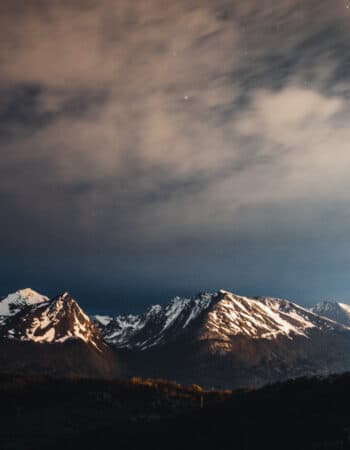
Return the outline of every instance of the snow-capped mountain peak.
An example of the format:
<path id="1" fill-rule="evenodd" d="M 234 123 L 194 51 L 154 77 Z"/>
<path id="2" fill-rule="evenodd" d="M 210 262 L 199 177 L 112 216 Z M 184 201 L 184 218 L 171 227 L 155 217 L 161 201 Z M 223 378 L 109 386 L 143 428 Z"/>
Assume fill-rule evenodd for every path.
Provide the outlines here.
<path id="1" fill-rule="evenodd" d="M 42 343 L 61 343 L 73 339 L 79 339 L 98 348 L 102 345 L 102 340 L 119 348 L 143 350 L 176 342 L 180 339 L 190 340 L 194 342 L 209 342 L 211 348 L 226 352 L 233 350 L 232 343 L 236 337 L 252 340 L 272 341 L 281 337 L 290 340 L 297 338 L 309 339 L 313 331 L 324 332 L 345 328 L 334 320 L 347 326 L 344 317 L 350 322 L 350 305 L 325 303 L 316 307 L 311 311 L 286 300 L 267 297 L 252 298 L 238 295 L 222 289 L 215 293 L 200 293 L 190 298 L 175 297 L 168 304 L 150 306 L 145 313 L 136 315 L 130 314 L 113 317 L 102 315 L 93 316 L 91 320 L 67 291 L 52 300 L 28 288 L 9 295 L 0 301 L 0 336 L 7 338 Z M 334 310 L 339 315 L 334 318 Z"/>
<path id="2" fill-rule="evenodd" d="M 341 303 L 338 303 L 339 305 L 342 309 L 344 311 L 350 316 L 350 305 L 343 303 L 339 302 Z"/>
<path id="3" fill-rule="evenodd" d="M 144 314 L 136 315 L 120 315 L 108 321 L 106 326 L 100 316 L 94 317 L 95 321 L 99 324 L 105 341 L 120 348 L 136 348 L 142 350 L 174 339 L 192 324 L 209 306 L 217 294 L 200 293 L 196 296 L 191 298 L 185 298 L 175 297 L 166 305 L 152 305 Z"/>
<path id="4" fill-rule="evenodd" d="M 95 315 L 94 318 L 97 323 L 103 326 L 107 326 L 113 319 L 111 316 L 105 315 Z"/>
<path id="5" fill-rule="evenodd" d="M 305 335 L 306 328 L 312 328 L 316 325 L 307 320 L 295 309 L 287 313 L 282 310 L 281 300 L 263 299 L 254 299 L 240 296 L 224 291 L 220 291 L 221 298 L 208 314 L 208 318 L 205 325 L 206 331 L 206 336 L 226 339 L 236 335 L 244 335 L 253 338 L 272 339 L 278 335 L 283 335 L 290 338 L 293 335 Z M 291 312 L 293 316 L 293 320 L 291 320 Z"/>
<path id="6" fill-rule="evenodd" d="M 21 298 L 25 299 L 27 303 L 34 304 L 39 303 L 43 301 L 47 301 L 49 298 L 45 296 L 30 288 L 23 288 L 25 289 L 18 290 L 15 294 L 19 295 Z"/>
<path id="7" fill-rule="evenodd" d="M 6 317 L 15 315 L 19 311 L 24 307 L 32 305 L 40 304 L 49 300 L 49 298 L 37 292 L 30 288 L 26 288 L 17 291 L 8 295 L 0 300 L 0 324 L 4 321 Z"/>
<path id="8" fill-rule="evenodd" d="M 322 332 L 343 328 L 342 326 L 321 317 L 294 303 L 284 300 L 266 297 L 249 298 L 221 290 L 218 294 L 218 299 L 208 310 L 199 334 L 200 340 L 205 340 L 212 343 L 211 345 L 214 350 L 227 351 L 233 350 L 234 337 L 240 337 L 255 340 L 273 340 L 279 338 L 286 338 L 291 341 L 298 337 L 308 339 L 315 330 Z"/>
<path id="9" fill-rule="evenodd" d="M 51 300 L 29 289 L 24 289 L 8 296 L 0 302 L 1 310 L 3 314 L 2 319 L 0 332 L 2 337 L 40 343 L 61 343 L 73 339 L 79 339 L 99 349 L 102 344 L 99 331 L 94 324 L 67 291 Z"/>
<path id="10" fill-rule="evenodd" d="M 105 340 L 119 348 L 141 349 L 142 350 L 172 342 L 192 329 L 196 340 L 215 342 L 215 347 L 229 350 L 232 339 L 236 336 L 240 336 L 251 339 L 272 340 L 282 336 L 291 340 L 298 336 L 308 339 L 313 329 L 325 331 L 341 326 L 317 315 L 312 312 L 289 301 L 266 297 L 251 298 L 238 295 L 222 289 L 216 293 L 210 294 L 206 293 L 200 294 L 192 298 L 184 298 L 176 297 L 166 305 L 155 305 L 149 308 L 144 314 L 118 316 L 105 322 L 98 317 L 94 317 L 100 327 Z"/>
<path id="11" fill-rule="evenodd" d="M 63 364 L 69 374 L 74 361 L 84 371 L 86 354 L 95 371 L 98 364 L 103 374 L 105 365 L 110 371 L 108 376 L 113 375 L 121 357 L 128 373 L 149 377 L 178 379 L 185 383 L 199 382 L 209 386 L 254 386 L 283 379 L 349 370 L 350 325 L 341 325 L 340 321 L 350 320 L 350 306 L 343 303 L 325 303 L 317 306 L 311 311 L 292 302 L 270 297 L 246 297 L 224 290 L 213 293 L 201 293 L 189 298 L 174 297 L 168 304 L 150 306 L 143 314 L 127 314 L 114 317 L 101 315 L 90 318 L 67 291 L 52 300 L 29 289 L 23 289 L 0 300 L 1 321 L 0 326 L 0 344 L 9 350 L 6 354 L 11 354 L 13 349 L 18 349 L 20 356 L 15 355 L 12 363 L 8 367 L 16 371 L 22 364 L 23 357 L 27 359 L 29 372 L 34 366 L 46 372 L 48 361 L 53 358 L 51 367 L 57 374 L 57 368 Z M 128 349 L 120 353 L 111 351 L 108 344 L 119 349 Z M 59 363 L 55 358 L 56 354 L 62 355 Z M 6 363 L 9 358 L 5 355 L 2 361 Z"/>
<path id="12" fill-rule="evenodd" d="M 317 304 L 310 309 L 314 313 L 332 320 L 342 324 L 347 327 L 350 327 L 350 305 L 344 303 L 338 302 L 324 301 Z"/>

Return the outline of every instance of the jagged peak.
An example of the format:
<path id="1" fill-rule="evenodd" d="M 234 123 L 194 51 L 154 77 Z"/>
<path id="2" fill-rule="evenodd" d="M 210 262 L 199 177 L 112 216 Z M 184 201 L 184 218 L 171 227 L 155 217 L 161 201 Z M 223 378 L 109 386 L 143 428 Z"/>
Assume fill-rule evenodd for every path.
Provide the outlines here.
<path id="1" fill-rule="evenodd" d="M 65 291 L 57 297 L 55 298 L 59 298 L 63 300 L 74 300 L 68 291 Z"/>
<path id="2" fill-rule="evenodd" d="M 229 291 L 225 289 L 219 289 L 218 291 L 213 294 L 211 294 L 213 298 L 219 300 L 223 299 L 227 299 L 234 300 L 232 299 L 238 300 L 236 299 L 249 300 L 247 301 L 256 299 L 254 298 L 241 295 L 234 292 Z"/>
<path id="3" fill-rule="evenodd" d="M 153 305 L 151 305 L 148 310 L 147 313 L 149 314 L 158 313 L 163 309 L 161 305 L 157 304 Z"/>
<path id="4" fill-rule="evenodd" d="M 323 300 L 312 307 L 309 310 L 317 314 L 326 315 L 327 317 L 327 313 L 336 313 L 341 312 L 345 309 L 344 308 L 340 302 L 327 300 Z"/>
<path id="5" fill-rule="evenodd" d="M 24 288 L 20 289 L 13 293 L 8 294 L 6 298 L 8 298 L 15 299 L 16 297 L 25 301 L 29 303 L 37 303 L 48 300 L 48 297 L 47 297 L 43 295 L 31 288 L 27 287 L 28 288 Z"/>
<path id="6" fill-rule="evenodd" d="M 324 300 L 322 301 L 317 303 L 313 308 L 318 307 L 322 307 L 329 306 L 336 307 L 338 306 L 339 308 L 340 303 L 336 301 L 328 300 Z"/>
<path id="7" fill-rule="evenodd" d="M 252 339 L 266 339 L 270 340 L 282 336 L 292 339 L 296 336 L 302 336 L 308 338 L 311 329 L 333 329 L 337 324 L 319 316 L 296 304 L 286 300 L 270 297 L 248 297 L 239 295 L 223 289 L 213 293 L 201 293 L 189 298 L 175 297 L 168 303 L 164 305 L 155 305 L 149 308 L 144 314 L 133 317 L 131 321 L 127 316 L 118 316 L 102 331 L 106 341 L 120 347 L 137 348 L 141 350 L 162 344 L 175 338 L 191 325 L 197 327 L 201 339 L 208 339 L 227 346 L 233 336 L 238 335 L 245 336 Z"/>
<path id="8" fill-rule="evenodd" d="M 16 293 L 22 296 L 40 296 L 42 295 L 33 289 L 29 287 L 25 288 L 23 288 L 16 291 Z"/>
<path id="9" fill-rule="evenodd" d="M 0 300 L 0 316 L 11 316 L 17 313 L 21 308 L 33 305 L 37 305 L 44 304 L 49 301 L 49 298 L 37 292 L 30 288 L 25 288 L 9 294 Z"/>
<path id="10" fill-rule="evenodd" d="M 90 317 L 86 314 L 79 304 L 68 292 L 64 292 L 64 293 L 54 298 L 51 302 L 51 306 L 55 308 L 56 309 L 60 309 L 61 308 L 70 310 L 76 312 L 76 314 L 81 315 L 84 319 L 85 321 L 89 322 L 91 321 Z"/>
<path id="11" fill-rule="evenodd" d="M 233 293 L 224 289 L 219 289 L 218 294 L 225 295 L 229 295 L 227 294 L 231 295 L 235 295 Z"/>
<path id="12" fill-rule="evenodd" d="M 0 314 L 4 309 L 3 322 L 1 323 L 7 330 L 7 336 L 11 339 L 19 339 L 25 341 L 32 341 L 38 343 L 62 343 L 71 340 L 78 339 L 92 345 L 100 351 L 103 345 L 98 331 L 91 319 L 85 313 L 79 305 L 71 296 L 68 292 L 64 292 L 53 299 L 42 302 L 28 302 L 16 293 L 13 301 L 5 301 L 4 305 L 0 304 Z M 24 292 L 28 293 L 28 289 Z"/>
<path id="13" fill-rule="evenodd" d="M 63 305 L 67 305 L 73 306 L 76 308 L 77 308 L 82 311 L 82 309 L 76 299 L 72 297 L 70 293 L 69 292 L 65 292 L 53 298 L 51 302 L 54 304 L 56 303 L 60 303 Z"/>
<path id="14" fill-rule="evenodd" d="M 312 312 L 320 315 L 329 319 L 340 323 L 347 327 L 350 327 L 350 305 L 341 302 L 331 301 L 326 300 L 319 303 L 310 309 Z"/>
<path id="15" fill-rule="evenodd" d="M 120 315 L 115 317 L 95 316 L 94 322 L 88 317 L 75 299 L 66 291 L 51 300 L 40 295 L 30 288 L 18 290 L 11 301 L 0 302 L 0 317 L 2 308 L 7 313 L 2 315 L 4 322 L 8 316 L 14 316 L 18 311 L 31 309 L 36 320 L 27 327 L 30 331 L 26 338 L 39 342 L 58 342 L 77 337 L 97 345 L 98 338 L 94 328 L 97 324 L 106 341 L 122 347 L 145 349 L 166 342 L 175 338 L 188 328 L 190 333 L 197 327 L 203 338 L 227 343 L 233 335 L 241 335 L 256 339 L 273 339 L 281 334 L 291 339 L 297 335 L 307 337 L 311 328 L 334 328 L 339 320 L 334 322 L 327 320 L 322 313 L 306 309 L 289 301 L 271 297 L 247 297 L 236 294 L 225 289 L 221 289 L 213 293 L 201 292 L 191 297 L 175 297 L 166 304 L 150 306 L 142 315 Z M 347 308 L 350 315 L 350 306 L 338 303 L 322 302 L 337 307 Z M 64 332 L 63 327 L 69 327 Z M 29 298 L 28 303 L 24 298 Z"/>

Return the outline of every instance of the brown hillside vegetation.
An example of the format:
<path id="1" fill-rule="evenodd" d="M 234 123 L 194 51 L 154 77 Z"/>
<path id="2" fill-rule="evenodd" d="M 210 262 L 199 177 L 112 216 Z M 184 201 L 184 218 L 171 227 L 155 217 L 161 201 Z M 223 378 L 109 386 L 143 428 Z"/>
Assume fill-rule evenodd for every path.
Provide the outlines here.
<path id="1" fill-rule="evenodd" d="M 5 450 L 83 449 L 87 450 L 99 448 L 130 450 L 139 448 L 166 449 L 229 449 L 316 450 L 327 449 L 342 450 L 350 448 L 350 374 L 326 378 L 302 379 L 269 386 L 256 391 L 207 391 L 198 386 L 185 386 L 169 381 L 135 378 L 123 381 L 117 380 L 112 381 L 74 378 L 66 379 L 55 379 L 44 376 L 36 377 L 0 376 L 0 420 L 1 426 L 0 449 Z"/>

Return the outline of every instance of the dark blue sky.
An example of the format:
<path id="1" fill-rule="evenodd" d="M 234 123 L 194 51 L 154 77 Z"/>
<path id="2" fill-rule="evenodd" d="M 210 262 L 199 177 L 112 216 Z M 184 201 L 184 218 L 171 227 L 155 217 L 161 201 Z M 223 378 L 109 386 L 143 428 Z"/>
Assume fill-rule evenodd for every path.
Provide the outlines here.
<path id="1" fill-rule="evenodd" d="M 51 296 L 68 289 L 89 312 L 139 311 L 150 303 L 167 301 L 170 297 L 223 288 L 249 295 L 269 295 L 290 298 L 307 305 L 323 299 L 350 299 L 349 204 L 350 133 L 349 129 L 350 5 L 345 1 L 250 0 L 184 1 L 67 1 L 5 0 L 0 5 L 0 157 L 0 294 L 29 286 Z"/>

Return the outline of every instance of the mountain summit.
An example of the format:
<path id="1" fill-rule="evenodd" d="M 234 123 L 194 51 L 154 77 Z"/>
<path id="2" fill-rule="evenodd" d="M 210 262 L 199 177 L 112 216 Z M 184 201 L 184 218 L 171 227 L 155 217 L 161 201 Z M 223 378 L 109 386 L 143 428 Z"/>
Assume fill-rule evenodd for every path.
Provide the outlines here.
<path id="1" fill-rule="evenodd" d="M 26 306 L 37 305 L 41 303 L 49 301 L 49 298 L 40 294 L 37 292 L 29 288 L 25 288 L 17 291 L 1 299 L 0 300 L 0 324 L 4 322 L 10 316 L 14 316 Z"/>
<path id="2" fill-rule="evenodd" d="M 173 379 L 188 384 L 195 383 L 223 388 L 252 387 L 302 376 L 324 375 L 350 370 L 350 328 L 343 319 L 349 307 L 343 304 L 317 306 L 311 311 L 290 301 L 268 297 L 247 297 L 223 290 L 213 293 L 202 293 L 190 298 L 176 297 L 167 304 L 151 306 L 145 313 L 137 315 L 119 315 L 115 317 L 100 315 L 90 318 L 67 292 L 51 300 L 29 289 L 25 289 L 9 295 L 0 301 L 0 367 L 8 371 L 17 372 L 67 374 L 109 377 L 117 376 L 123 367 L 123 376 L 128 375 Z M 343 315 L 335 317 L 333 311 L 341 311 Z"/>
<path id="3" fill-rule="evenodd" d="M 83 311 L 74 299 L 66 292 L 51 300 L 29 289 L 25 289 L 9 295 L 0 301 L 1 324 L 0 333 L 2 338 L 17 339 L 23 341 L 30 341 L 40 343 L 60 343 L 73 339 L 79 339 L 99 349 L 102 344 L 100 334 L 94 324 L 90 319 Z"/>
<path id="4" fill-rule="evenodd" d="M 124 315 L 113 317 L 94 317 L 106 342 L 125 353 L 131 373 L 145 376 L 175 379 L 187 383 L 200 383 L 207 386 L 228 387 L 259 386 L 263 384 L 301 376 L 324 375 L 334 372 L 341 372 L 350 369 L 350 329 L 341 324 L 321 316 L 290 301 L 267 297 L 250 298 L 222 290 L 212 294 L 204 293 L 191 298 L 175 298 L 166 305 L 154 305 L 141 315 Z"/>
<path id="5" fill-rule="evenodd" d="M 120 315 L 113 318 L 104 316 L 94 316 L 94 320 L 100 328 L 105 341 L 113 345 L 118 348 L 138 349 L 142 350 L 171 341 L 176 340 L 194 321 L 218 299 L 218 294 L 201 293 L 194 297 L 190 298 L 184 298 L 176 297 L 168 304 L 163 306 L 159 305 L 152 305 L 144 314 L 138 315 Z"/>
<path id="6" fill-rule="evenodd" d="M 315 313 L 328 318 L 332 320 L 340 323 L 350 328 L 350 305 L 344 303 L 325 301 L 323 301 L 314 306 L 311 311 Z"/>
<path id="7" fill-rule="evenodd" d="M 106 341 L 119 348 L 124 348 L 144 350 L 156 346 L 160 346 L 174 341 L 187 333 L 191 329 L 195 329 L 197 340 L 215 342 L 215 347 L 223 349 L 230 348 L 229 342 L 236 336 L 245 337 L 251 339 L 273 340 L 279 337 L 285 337 L 291 340 L 299 336 L 307 338 L 316 330 L 320 331 L 341 330 L 342 326 L 334 323 L 304 308 L 286 300 L 266 297 L 248 298 L 221 289 L 218 293 L 211 294 L 205 293 L 189 299 L 176 297 L 168 304 L 164 306 L 156 305 L 149 308 L 143 315 L 123 315 L 108 319 L 104 316 L 94 316 L 95 320 L 98 324 Z"/>

